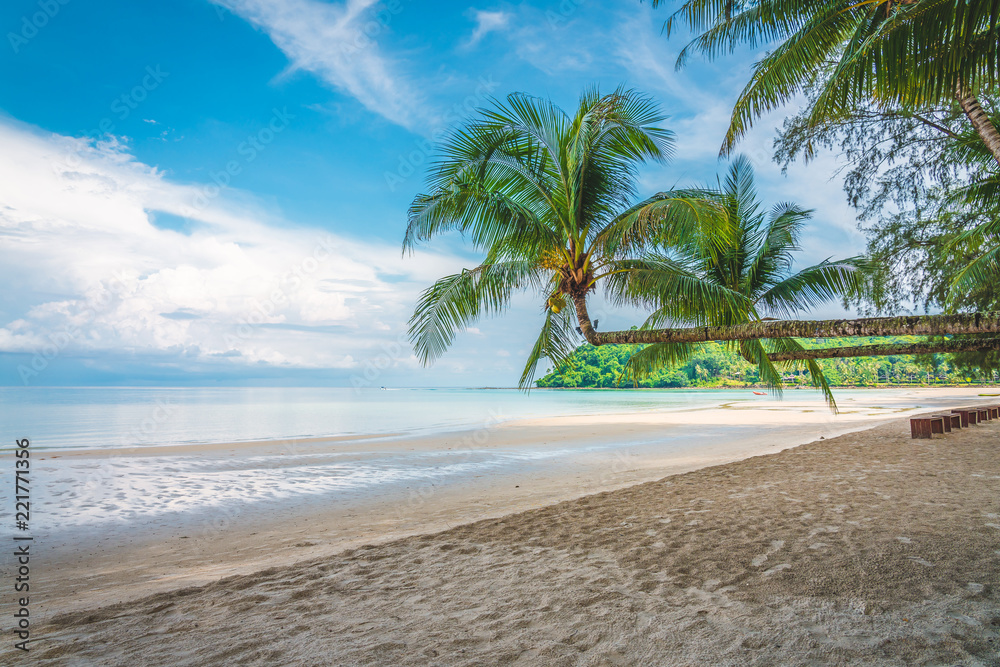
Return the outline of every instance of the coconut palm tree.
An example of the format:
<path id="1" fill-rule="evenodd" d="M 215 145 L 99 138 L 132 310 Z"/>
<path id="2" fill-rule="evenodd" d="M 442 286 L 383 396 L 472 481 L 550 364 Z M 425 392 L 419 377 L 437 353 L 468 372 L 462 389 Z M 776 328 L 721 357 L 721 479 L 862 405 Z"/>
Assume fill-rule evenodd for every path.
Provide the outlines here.
<path id="1" fill-rule="evenodd" d="M 661 277 L 657 278 L 667 289 L 636 278 L 626 281 L 619 275 L 609 277 L 611 292 L 623 299 L 641 302 L 654 310 L 644 327 L 680 324 L 703 326 L 734 326 L 776 318 L 784 319 L 855 290 L 862 284 L 866 263 L 861 257 L 824 262 L 793 272 L 792 265 L 804 224 L 813 213 L 792 203 L 778 203 L 767 212 L 759 200 L 752 166 L 748 159 L 738 155 L 717 187 L 701 189 L 701 196 L 717 204 L 723 216 L 718 226 L 704 226 L 705 231 L 686 244 L 670 248 L 659 259 Z M 793 337 L 728 341 L 745 359 L 757 366 L 762 380 L 775 391 L 781 392 L 782 372 L 767 355 L 804 350 Z M 669 364 L 684 363 L 696 350 L 696 344 L 663 342 L 647 346 L 630 358 L 628 369 L 636 379 Z M 704 285 L 703 291 L 729 295 L 708 306 L 678 298 L 671 285 L 683 280 Z M 836 407 L 830 388 L 818 364 L 811 359 L 806 362 L 813 383 L 821 389 L 832 407 Z"/>
<path id="2" fill-rule="evenodd" d="M 703 226 L 718 224 L 717 203 L 679 191 L 635 202 L 637 167 L 645 161 L 664 162 L 670 153 L 674 135 L 659 125 L 666 119 L 649 98 L 621 87 L 608 95 L 593 89 L 583 95 L 572 117 L 549 101 L 517 93 L 492 106 L 447 137 L 429 176 L 430 193 L 417 196 L 410 208 L 403 252 L 443 232 L 458 231 L 486 256 L 478 266 L 444 277 L 422 293 L 410 322 L 410 338 L 422 363 L 430 363 L 449 347 L 456 334 L 483 316 L 503 313 L 516 291 L 533 290 L 539 295 L 543 313 L 542 329 L 529 355 L 520 384 L 529 387 L 539 360 L 546 357 L 558 364 L 580 343 L 569 302 L 586 313 L 586 297 L 611 276 L 620 276 L 615 285 L 630 285 L 629 276 L 656 269 L 643 258 L 649 244 L 679 243 L 707 231 Z"/>
<path id="3" fill-rule="evenodd" d="M 814 92 L 807 123 L 813 128 L 858 109 L 900 110 L 919 119 L 921 109 L 957 101 L 994 163 L 1000 164 L 1000 133 L 994 120 L 983 109 L 977 96 L 995 89 L 1000 77 L 1000 0 L 685 0 L 664 24 L 667 35 L 684 23 L 698 35 L 678 55 L 678 68 L 696 51 L 711 58 L 744 44 L 750 46 L 775 45 L 755 66 L 750 80 L 736 102 L 721 152 L 728 154 L 757 118 L 805 91 Z M 897 335 L 977 335 L 981 338 L 946 341 L 913 347 L 912 353 L 945 352 L 982 345 L 982 349 L 998 349 L 1000 339 L 980 337 L 1000 333 L 1000 313 L 975 313 L 954 315 L 808 322 L 776 322 L 694 330 L 670 329 L 639 332 L 608 332 L 587 337 L 594 345 L 609 342 L 653 342 L 751 339 L 784 335 L 826 337 Z M 960 275 L 955 289 L 994 284 L 998 271 L 997 227 L 987 225 L 966 235 L 960 240 L 984 245 L 983 255 Z M 883 354 L 881 346 L 863 346 L 824 351 L 790 352 L 769 355 L 776 360 Z M 996 178 L 981 179 L 980 185 L 991 186 Z M 651 0 L 655 8 L 663 0 Z"/>
<path id="4" fill-rule="evenodd" d="M 430 193 L 417 196 L 411 205 L 403 252 L 442 233 L 458 231 L 486 256 L 479 265 L 441 279 L 422 293 L 410 322 L 410 338 L 422 363 L 429 364 L 446 351 L 458 333 L 484 316 L 503 313 L 516 292 L 533 289 L 540 297 L 544 321 L 521 376 L 520 386 L 529 387 L 539 359 L 546 358 L 559 365 L 578 344 L 577 331 L 591 344 L 696 342 L 769 338 L 867 336 L 1000 332 L 1000 316 L 934 316 L 817 322 L 756 320 L 745 299 L 722 286 L 675 271 L 654 250 L 671 247 L 677 252 L 693 244 L 724 243 L 730 230 L 719 200 L 697 190 L 672 190 L 635 202 L 637 167 L 646 161 L 665 162 L 672 146 L 672 133 L 658 126 L 666 119 L 648 97 L 620 88 L 609 94 L 587 91 L 571 117 L 549 101 L 517 93 L 483 111 L 447 137 L 429 174 Z M 587 311 L 587 297 L 601 285 L 612 300 L 649 304 L 652 293 L 662 308 L 668 308 L 668 293 L 689 312 L 729 312 L 729 321 L 749 323 L 680 329 L 649 329 L 597 332 Z M 791 351 L 770 354 L 812 355 L 819 351 Z"/>
<path id="5" fill-rule="evenodd" d="M 729 151 L 757 117 L 785 103 L 812 85 L 820 89 L 811 111 L 810 124 L 820 124 L 848 109 L 869 106 L 915 109 L 957 100 L 974 128 L 995 159 L 1000 164 L 1000 133 L 980 105 L 976 94 L 1000 81 L 1000 0 L 711 0 L 687 0 L 668 20 L 665 27 L 668 34 L 679 21 L 700 34 L 679 54 L 679 67 L 694 50 L 712 57 L 741 45 L 777 44 L 755 66 L 751 79 L 736 102 L 723 150 Z"/>

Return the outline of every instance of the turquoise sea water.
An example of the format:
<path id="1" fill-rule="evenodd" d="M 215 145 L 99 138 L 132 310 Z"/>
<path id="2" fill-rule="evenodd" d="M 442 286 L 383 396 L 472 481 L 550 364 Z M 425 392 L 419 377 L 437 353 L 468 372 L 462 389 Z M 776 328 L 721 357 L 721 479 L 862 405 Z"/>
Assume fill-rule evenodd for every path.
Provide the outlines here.
<path id="1" fill-rule="evenodd" d="M 14 438 L 29 437 L 36 449 L 98 448 L 187 443 L 226 442 L 366 434 L 422 433 L 480 427 L 485 423 L 532 417 L 693 408 L 735 401 L 771 401 L 770 397 L 756 396 L 749 390 L 536 390 L 527 395 L 514 389 L 409 389 L 289 388 L 17 388 L 0 388 L 0 422 L 4 430 L 0 451 L 12 448 Z"/>
<path id="2" fill-rule="evenodd" d="M 308 507 L 349 507 L 376 499 L 384 503 L 426 502 L 437 490 L 452 485 L 475 485 L 482 479 L 507 480 L 512 486 L 535 474 L 575 475 L 574 479 L 641 467 L 643 460 L 662 462 L 668 455 L 698 461 L 704 448 L 762 438 L 777 445 L 802 438 L 794 417 L 786 421 L 772 396 L 757 396 L 750 390 L 539 390 L 527 395 L 512 389 L 428 389 L 368 390 L 307 388 L 1 388 L 0 393 L 0 449 L 12 470 L 15 439 L 31 439 L 31 493 L 33 528 L 53 547 L 67 542 L 56 536 L 102 536 L 101 528 L 183 530 L 194 521 L 210 532 L 217 522 L 283 516 L 291 510 L 306 516 Z M 349 438 L 332 447 L 303 445 L 274 453 L 255 451 L 199 450 L 135 455 L 120 449 L 168 444 L 226 442 L 354 435 L 412 435 L 471 429 L 486 435 L 497 422 L 547 416 L 692 410 L 726 404 L 767 409 L 772 418 L 750 428 L 738 422 L 711 423 L 712 412 L 667 428 L 630 435 L 627 423 L 611 437 L 589 438 L 584 428 L 579 439 L 549 442 L 545 436 L 496 447 L 457 438 L 429 438 L 430 446 L 412 449 L 403 444 L 407 438 L 390 438 L 389 446 L 370 448 Z M 865 415 L 890 419 L 906 410 L 967 403 L 977 392 L 972 388 L 965 397 L 934 397 L 916 390 L 837 391 L 844 415 L 836 418 L 823 408 L 818 391 L 787 390 L 790 403 L 807 401 L 817 429 L 829 433 L 840 424 L 860 426 Z M 12 507 L 13 475 L 0 482 L 0 506 Z M 61 456 L 66 449 L 111 449 L 88 456 Z"/>

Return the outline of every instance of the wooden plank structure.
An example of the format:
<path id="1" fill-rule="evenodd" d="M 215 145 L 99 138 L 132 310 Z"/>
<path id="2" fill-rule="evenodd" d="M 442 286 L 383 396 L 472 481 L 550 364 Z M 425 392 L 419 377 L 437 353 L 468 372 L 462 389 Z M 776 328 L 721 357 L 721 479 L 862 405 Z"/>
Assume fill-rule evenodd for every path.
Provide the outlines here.
<path id="1" fill-rule="evenodd" d="M 943 434 L 996 419 L 1000 419 L 1000 405 L 981 406 L 951 409 L 950 413 L 915 417 L 910 419 L 911 431 L 911 437 L 915 439 L 919 438 L 926 439 L 932 438 L 933 434 Z"/>
<path id="2" fill-rule="evenodd" d="M 973 425 L 978 424 L 978 410 L 965 408 L 958 409 L 954 409 L 950 412 L 961 415 L 961 424 L 963 428 Z"/>
<path id="3" fill-rule="evenodd" d="M 932 417 L 941 417 L 943 420 L 945 433 L 949 433 L 955 430 L 961 429 L 961 415 L 950 413 L 948 414 L 942 414 L 932 415 Z"/>
<path id="4" fill-rule="evenodd" d="M 937 416 L 935 417 L 918 417 L 910 419 L 911 431 L 911 437 L 914 439 L 927 439 L 931 438 L 933 433 L 938 433 L 942 434 L 945 432 L 944 417 Z"/>

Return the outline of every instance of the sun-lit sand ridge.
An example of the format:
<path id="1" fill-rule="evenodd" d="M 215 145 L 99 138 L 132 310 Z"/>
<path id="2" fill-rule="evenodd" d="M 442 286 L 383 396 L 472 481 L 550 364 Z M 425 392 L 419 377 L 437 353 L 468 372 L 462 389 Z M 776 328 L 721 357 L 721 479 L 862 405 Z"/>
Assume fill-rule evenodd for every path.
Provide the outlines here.
<path id="1" fill-rule="evenodd" d="M 212 661 L 257 664 L 326 662 L 335 655 L 339 664 L 490 664 L 519 660 L 540 664 L 797 664 L 815 660 L 824 662 L 999 664 L 1000 607 L 1000 424 L 994 422 L 928 441 L 910 440 L 905 420 L 790 449 L 431 534 L 410 537 L 113 606 L 53 616 L 31 658 L 61 663 L 72 657 L 109 664 L 201 664 Z"/>

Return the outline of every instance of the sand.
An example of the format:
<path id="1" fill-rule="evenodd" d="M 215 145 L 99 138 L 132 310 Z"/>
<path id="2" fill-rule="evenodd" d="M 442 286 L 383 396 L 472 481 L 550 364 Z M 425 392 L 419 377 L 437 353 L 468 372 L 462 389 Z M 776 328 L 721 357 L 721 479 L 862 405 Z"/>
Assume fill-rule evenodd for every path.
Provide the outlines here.
<path id="1" fill-rule="evenodd" d="M 965 404 L 981 400 L 969 388 L 858 392 L 841 398 L 841 412 L 834 416 L 812 392 L 790 392 L 782 402 L 768 398 L 709 407 L 537 419 L 485 424 L 477 430 L 403 437 L 341 438 L 138 447 L 131 449 L 47 452 L 37 461 L 33 504 L 40 515 L 33 551 L 33 614 L 42 622 L 56 613 L 102 606 L 312 558 L 330 556 L 351 547 L 422 534 L 644 482 L 868 428 L 923 406 Z M 441 477 L 425 466 L 421 478 L 389 485 L 362 485 L 354 491 L 322 489 L 339 478 L 328 473 L 330 466 L 361 470 L 378 461 L 397 467 L 417 457 L 434 468 L 469 467 L 464 473 Z M 58 530 L 58 524 L 76 522 L 77 528 Z M 298 490 L 267 497 L 272 489 Z M 303 484 L 323 493 L 301 492 Z M 486 461 L 505 463 L 483 468 Z"/>
<path id="2" fill-rule="evenodd" d="M 1000 421 L 928 440 L 910 440 L 906 419 L 792 448 L 430 533 L 358 547 L 300 562 L 108 605 L 47 614 L 29 659 L 32 664 L 182 665 L 221 664 L 401 664 L 688 665 L 933 664 L 1000 665 Z M 0 651 L 0 663 L 18 659 L 7 643 Z"/>

